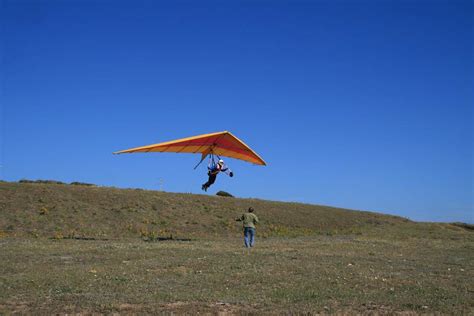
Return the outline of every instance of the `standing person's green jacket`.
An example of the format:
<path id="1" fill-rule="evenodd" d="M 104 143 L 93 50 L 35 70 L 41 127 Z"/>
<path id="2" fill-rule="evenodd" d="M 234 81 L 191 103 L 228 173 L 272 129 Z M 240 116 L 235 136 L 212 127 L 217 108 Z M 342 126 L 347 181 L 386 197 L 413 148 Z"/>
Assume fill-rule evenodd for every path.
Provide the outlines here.
<path id="1" fill-rule="evenodd" d="M 257 216 L 253 213 L 247 212 L 249 213 L 244 213 L 241 217 L 237 219 L 237 221 L 241 221 L 243 222 L 243 226 L 244 228 L 246 227 L 255 228 L 255 223 L 256 225 L 259 221 Z"/>

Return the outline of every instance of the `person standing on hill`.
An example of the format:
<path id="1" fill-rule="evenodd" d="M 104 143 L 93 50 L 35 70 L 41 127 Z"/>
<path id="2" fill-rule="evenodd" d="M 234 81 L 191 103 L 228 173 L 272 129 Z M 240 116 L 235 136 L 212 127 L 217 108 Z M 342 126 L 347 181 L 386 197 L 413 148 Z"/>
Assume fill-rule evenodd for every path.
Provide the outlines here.
<path id="1" fill-rule="evenodd" d="M 254 209 L 251 207 L 247 210 L 249 211 L 245 213 L 240 217 L 235 220 L 238 221 L 242 221 L 243 223 L 244 235 L 244 239 L 245 247 L 247 248 L 252 247 L 254 246 L 255 234 L 255 230 L 256 230 L 255 226 L 259 221 L 258 217 L 253 213 Z"/>

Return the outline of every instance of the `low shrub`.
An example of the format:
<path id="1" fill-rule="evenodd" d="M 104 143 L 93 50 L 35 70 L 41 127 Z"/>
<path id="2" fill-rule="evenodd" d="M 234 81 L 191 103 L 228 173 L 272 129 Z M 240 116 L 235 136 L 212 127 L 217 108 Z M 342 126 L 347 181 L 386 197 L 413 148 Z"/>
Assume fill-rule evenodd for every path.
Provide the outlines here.
<path id="1" fill-rule="evenodd" d="M 20 182 L 18 183 L 30 183 L 47 184 L 58 184 L 62 185 L 66 183 L 60 181 L 54 180 L 36 180 L 22 179 L 18 181 Z"/>
<path id="2" fill-rule="evenodd" d="M 227 192 L 223 191 L 219 191 L 215 194 L 218 196 L 229 197 L 234 197 L 233 195 Z"/>
<path id="3" fill-rule="evenodd" d="M 80 182 L 74 181 L 76 182 L 71 182 L 70 185 L 86 186 L 95 186 L 95 184 Z"/>
<path id="4" fill-rule="evenodd" d="M 23 179 L 19 180 L 19 183 L 35 183 L 35 181 L 26 179 Z"/>
<path id="5" fill-rule="evenodd" d="M 54 180 L 36 180 L 36 183 L 47 184 L 57 184 L 64 185 L 65 183 L 60 181 Z"/>
<path id="6" fill-rule="evenodd" d="M 140 234 L 143 241 L 152 241 L 169 240 L 173 240 L 173 234 L 169 231 L 165 229 L 162 229 L 158 231 L 150 231 L 146 228 L 142 228 L 141 230 L 140 228 Z"/>

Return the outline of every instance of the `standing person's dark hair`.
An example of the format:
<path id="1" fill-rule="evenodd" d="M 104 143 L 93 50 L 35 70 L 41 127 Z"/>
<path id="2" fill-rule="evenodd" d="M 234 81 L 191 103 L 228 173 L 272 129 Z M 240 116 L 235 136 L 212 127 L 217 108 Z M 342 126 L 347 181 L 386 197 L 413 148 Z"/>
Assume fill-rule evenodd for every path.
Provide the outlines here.
<path id="1" fill-rule="evenodd" d="M 253 213 L 254 209 L 251 207 L 249 207 L 248 212 L 243 214 L 242 216 L 236 219 L 236 221 L 242 221 L 243 223 L 244 241 L 245 247 L 249 248 L 254 246 L 255 238 L 255 230 L 256 230 L 255 226 L 259 221 L 258 217 Z"/>

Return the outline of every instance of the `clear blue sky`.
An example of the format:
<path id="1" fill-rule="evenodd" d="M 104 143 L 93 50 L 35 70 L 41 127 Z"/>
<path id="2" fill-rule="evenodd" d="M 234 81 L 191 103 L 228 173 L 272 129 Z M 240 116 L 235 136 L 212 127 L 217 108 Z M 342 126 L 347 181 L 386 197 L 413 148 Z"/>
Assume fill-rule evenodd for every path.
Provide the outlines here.
<path id="1" fill-rule="evenodd" d="M 222 174 L 208 193 L 225 190 L 238 196 L 329 205 L 401 215 L 416 220 L 474 222 L 473 179 L 473 1 L 468 1 L 168 1 L 118 1 L 0 0 L 1 42 L 1 130 L 0 175 L 3 180 L 47 179 L 90 182 L 107 186 L 159 189 L 160 178 L 165 191 L 201 193 L 200 188 L 206 177 L 205 167 L 193 170 L 199 156 L 183 154 L 137 154 L 114 156 L 112 151 L 204 133 L 229 130 L 250 145 L 269 163 L 266 168 L 228 159 L 237 176 L 231 179 Z"/>

